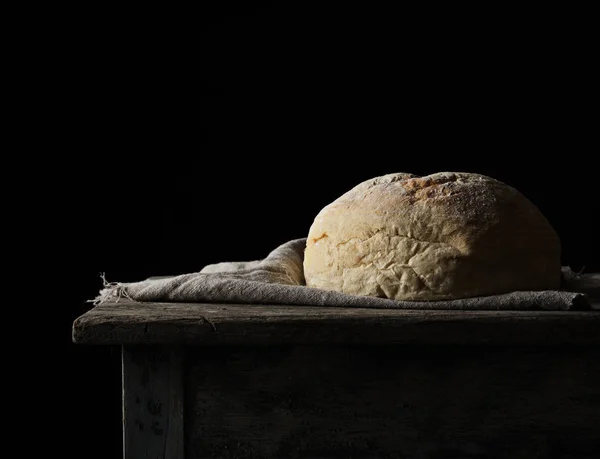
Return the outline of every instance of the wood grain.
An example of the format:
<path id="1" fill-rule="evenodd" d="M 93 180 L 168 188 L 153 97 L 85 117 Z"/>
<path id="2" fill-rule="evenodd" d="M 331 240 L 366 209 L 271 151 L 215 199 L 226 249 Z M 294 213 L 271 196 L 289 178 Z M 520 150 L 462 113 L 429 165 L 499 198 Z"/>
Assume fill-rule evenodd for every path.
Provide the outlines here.
<path id="1" fill-rule="evenodd" d="M 123 425 L 124 459 L 139 459 L 143 458 L 162 459 L 184 459 L 183 448 L 184 439 L 183 422 L 183 382 L 182 349 L 175 347 L 141 346 L 124 346 L 122 350 L 123 372 Z"/>
<path id="2" fill-rule="evenodd" d="M 581 311 L 420 311 L 322 307 L 176 303 L 137 303 L 124 300 L 98 305 L 74 321 L 73 328 L 73 341 L 77 343 L 100 344 L 279 344 L 359 343 L 372 344 L 397 343 L 446 344 L 600 344 L 600 310 Z"/>

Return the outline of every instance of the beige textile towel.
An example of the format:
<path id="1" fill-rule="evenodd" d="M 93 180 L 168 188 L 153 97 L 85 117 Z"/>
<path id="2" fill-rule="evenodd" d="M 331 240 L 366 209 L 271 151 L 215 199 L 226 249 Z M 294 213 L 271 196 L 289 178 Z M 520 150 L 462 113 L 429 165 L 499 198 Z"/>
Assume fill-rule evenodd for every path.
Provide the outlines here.
<path id="1" fill-rule="evenodd" d="M 265 259 L 246 262 L 228 262 L 208 265 L 199 272 L 170 277 L 147 279 L 139 282 L 106 284 L 94 301 L 96 304 L 125 297 L 138 302 L 170 302 L 217 303 L 299 305 L 399 309 L 442 310 L 583 310 L 590 308 L 588 295 L 579 290 L 579 277 L 567 267 L 563 267 L 563 289 L 555 291 L 519 291 L 496 295 L 453 300 L 431 301 L 401 301 L 372 297 L 357 296 L 306 287 L 303 272 L 303 257 L 306 239 L 302 238 L 289 241 L 276 248 Z M 599 278 L 588 278 L 586 284 L 588 291 L 597 291 L 600 286 Z"/>

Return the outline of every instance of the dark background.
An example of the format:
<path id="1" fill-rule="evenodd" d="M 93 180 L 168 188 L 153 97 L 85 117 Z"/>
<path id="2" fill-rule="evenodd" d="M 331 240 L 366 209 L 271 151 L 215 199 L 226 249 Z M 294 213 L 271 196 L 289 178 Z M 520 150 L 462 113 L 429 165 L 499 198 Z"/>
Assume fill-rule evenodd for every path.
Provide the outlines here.
<path id="1" fill-rule="evenodd" d="M 392 11 L 365 4 L 330 4 L 289 2 L 277 7 L 268 2 L 206 4 L 197 11 L 99 10 L 80 12 L 77 21 L 64 20 L 52 31 L 49 49 L 55 51 L 54 82 L 44 89 L 59 111 L 47 110 L 57 126 L 48 137 L 61 152 L 46 160 L 54 170 L 43 198 L 52 217 L 44 220 L 65 285 L 52 312 L 53 365 L 53 412 L 65 414 L 50 445 L 65 457 L 92 457 L 115 458 L 121 455 L 120 362 L 119 348 L 72 345 L 70 335 L 72 321 L 91 307 L 89 303 L 101 287 L 100 272 L 110 281 L 137 281 L 149 276 L 193 272 L 212 262 L 262 258 L 279 243 L 305 235 L 318 210 L 361 181 L 390 172 L 472 171 L 490 175 L 519 189 L 544 212 L 563 240 L 563 264 L 588 271 L 600 271 L 597 240 L 598 174 L 592 159 L 597 152 L 597 93 L 592 81 L 591 31 L 587 11 L 538 9 L 442 10 L 432 6 Z"/>

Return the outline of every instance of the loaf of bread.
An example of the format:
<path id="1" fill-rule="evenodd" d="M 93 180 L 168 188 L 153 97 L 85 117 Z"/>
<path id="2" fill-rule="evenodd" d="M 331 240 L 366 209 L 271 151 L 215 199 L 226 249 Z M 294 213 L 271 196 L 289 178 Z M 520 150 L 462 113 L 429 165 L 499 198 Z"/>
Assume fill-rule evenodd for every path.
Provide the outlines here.
<path id="1" fill-rule="evenodd" d="M 500 181 L 480 174 L 441 172 L 422 177 L 406 173 L 395 173 L 371 179 L 359 184 L 322 209 L 310 227 L 305 250 L 304 271 L 307 286 L 358 295 L 381 297 L 398 300 L 424 301 L 463 298 L 525 290 L 559 289 L 561 273 L 561 250 L 559 237 L 541 211 L 518 190 Z"/>

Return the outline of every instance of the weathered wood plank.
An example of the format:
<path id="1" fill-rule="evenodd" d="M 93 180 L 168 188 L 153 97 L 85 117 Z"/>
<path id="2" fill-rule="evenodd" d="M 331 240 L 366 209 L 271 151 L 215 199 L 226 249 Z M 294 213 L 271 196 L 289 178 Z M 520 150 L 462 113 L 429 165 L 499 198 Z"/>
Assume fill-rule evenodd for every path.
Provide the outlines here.
<path id="1" fill-rule="evenodd" d="M 144 458 L 161 459 L 184 459 L 183 446 L 184 441 L 183 418 L 183 374 L 182 349 L 177 347 L 139 346 L 122 346 L 123 408 L 123 425 L 124 459 L 140 459 Z"/>
<path id="2" fill-rule="evenodd" d="M 585 344 L 600 343 L 600 310 L 585 311 L 419 311 L 321 307 L 175 303 L 135 303 L 128 300 L 98 305 L 74 321 L 73 328 L 73 340 L 77 343 L 101 344 L 285 344 L 351 343 L 380 344 L 386 343 L 461 344 L 492 343 L 503 344 Z"/>
<path id="3" fill-rule="evenodd" d="M 600 346 L 554 348 L 546 346 L 427 346 L 388 345 L 384 346 L 287 346 L 265 347 L 232 346 L 187 348 L 186 359 L 186 451 L 189 458 L 254 459 L 288 458 L 293 459 L 388 459 L 509 458 L 546 459 L 590 459 L 600 452 Z"/>

